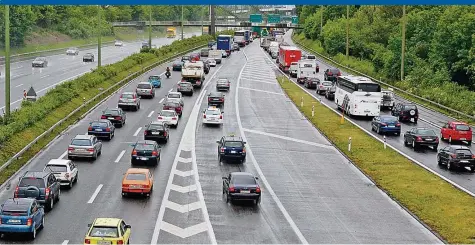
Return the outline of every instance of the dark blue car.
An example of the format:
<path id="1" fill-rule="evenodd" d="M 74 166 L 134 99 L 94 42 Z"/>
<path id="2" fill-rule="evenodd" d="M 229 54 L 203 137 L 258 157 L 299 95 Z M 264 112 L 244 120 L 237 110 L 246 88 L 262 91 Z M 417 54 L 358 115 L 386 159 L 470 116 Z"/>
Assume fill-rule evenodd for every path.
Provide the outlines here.
<path id="1" fill-rule="evenodd" d="M 378 116 L 373 118 L 373 120 L 371 124 L 372 126 L 372 130 L 377 132 L 378 134 L 389 133 L 395 133 L 396 135 L 400 135 L 401 131 L 401 125 L 397 117 L 392 116 L 388 115 L 381 115 L 383 116 Z"/>
<path id="2" fill-rule="evenodd" d="M 88 128 L 88 135 L 94 135 L 99 138 L 100 137 L 104 137 L 109 139 L 110 140 L 114 137 L 115 131 L 115 126 L 108 120 L 98 120 L 91 122 Z"/>
<path id="3" fill-rule="evenodd" d="M 220 139 L 222 140 L 217 141 L 218 145 L 218 156 L 219 162 L 232 161 L 237 161 L 241 163 L 243 163 L 246 159 L 246 151 L 245 144 L 246 144 L 241 137 L 237 137 L 233 135 L 229 135 L 231 136 L 224 136 Z"/>
<path id="4" fill-rule="evenodd" d="M 24 233 L 28 234 L 30 238 L 34 239 L 38 230 L 42 229 L 44 226 L 44 218 L 45 214 L 44 209 L 35 199 L 27 198 L 10 198 L 4 202 L 1 206 L 0 218 L 1 222 L 0 227 L 0 233 L 4 234 L 13 233 Z"/>

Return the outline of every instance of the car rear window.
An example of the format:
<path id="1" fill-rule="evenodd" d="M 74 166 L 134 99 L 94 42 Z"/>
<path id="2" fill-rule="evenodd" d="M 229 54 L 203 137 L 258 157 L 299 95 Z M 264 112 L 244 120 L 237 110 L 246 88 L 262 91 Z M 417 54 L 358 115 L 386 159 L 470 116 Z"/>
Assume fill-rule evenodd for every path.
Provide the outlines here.
<path id="1" fill-rule="evenodd" d="M 163 125 L 159 124 L 151 124 L 148 129 L 157 130 L 163 130 Z"/>
<path id="2" fill-rule="evenodd" d="M 21 187 L 35 186 L 39 188 L 44 188 L 45 186 L 45 184 L 42 178 L 30 177 L 24 177 L 26 178 L 22 178 L 18 186 Z"/>
<path id="3" fill-rule="evenodd" d="M 178 94 L 172 93 L 174 94 L 168 94 L 168 96 L 166 97 L 171 98 L 180 98 L 180 95 Z"/>
<path id="4" fill-rule="evenodd" d="M 172 107 L 177 107 L 180 105 L 178 103 L 170 102 L 171 101 L 167 102 L 163 105 L 165 106 Z"/>
<path id="5" fill-rule="evenodd" d="M 417 109 L 416 105 L 406 105 L 403 107 L 407 110 L 416 110 Z"/>
<path id="6" fill-rule="evenodd" d="M 129 173 L 126 178 L 128 180 L 146 180 L 146 175 L 143 173 Z"/>
<path id="7" fill-rule="evenodd" d="M 51 171 L 56 172 L 67 172 L 67 166 L 63 165 L 47 165 L 47 168 L 51 169 Z"/>
<path id="8" fill-rule="evenodd" d="M 416 133 L 421 135 L 430 136 L 436 136 L 435 132 L 433 130 L 423 129 L 418 129 Z"/>
<path id="9" fill-rule="evenodd" d="M 316 56 L 312 55 L 307 55 L 306 59 L 316 59 Z"/>
<path id="10" fill-rule="evenodd" d="M 117 116 L 119 115 L 119 111 L 117 110 L 105 110 L 104 113 L 106 115 L 110 115 Z"/>
<path id="11" fill-rule="evenodd" d="M 155 150 L 155 149 L 154 145 L 150 144 L 137 144 L 135 148 L 137 150 L 144 150 L 151 151 Z"/>
<path id="12" fill-rule="evenodd" d="M 167 117 L 171 117 L 175 115 L 175 113 L 168 111 L 162 111 L 160 114 L 163 116 Z"/>
<path id="13" fill-rule="evenodd" d="M 471 130 L 469 126 L 465 125 L 456 125 L 456 127 L 455 127 L 457 131 L 469 131 Z"/>
<path id="14" fill-rule="evenodd" d="M 238 141 L 226 141 L 224 145 L 226 147 L 241 147 L 243 146 L 242 142 Z"/>
<path id="15" fill-rule="evenodd" d="M 220 115 L 220 113 L 216 110 L 207 110 L 206 113 L 206 115 Z"/>
<path id="16" fill-rule="evenodd" d="M 393 117 L 381 117 L 381 121 L 384 122 L 388 123 L 397 122 L 397 118 Z"/>
<path id="17" fill-rule="evenodd" d="M 122 94 L 121 96 L 122 98 L 133 99 L 133 95 L 131 94 Z"/>
<path id="18" fill-rule="evenodd" d="M 247 185 L 255 185 L 256 183 L 256 181 L 254 177 L 253 176 L 237 175 L 238 176 L 233 176 L 232 180 L 232 184 Z"/>
<path id="19" fill-rule="evenodd" d="M 1 210 L 2 215 L 21 216 L 27 216 L 30 207 L 29 203 L 28 205 L 23 204 L 17 205 L 7 204 L 3 206 L 2 211 Z"/>
<path id="20" fill-rule="evenodd" d="M 150 89 L 151 87 L 151 85 L 149 84 L 139 84 L 138 83 L 137 88 L 142 89 Z"/>
<path id="21" fill-rule="evenodd" d="M 117 227 L 106 227 L 94 226 L 91 230 L 89 236 L 94 237 L 108 237 L 117 238 L 119 235 Z"/>
<path id="22" fill-rule="evenodd" d="M 338 73 L 341 72 L 337 69 L 330 69 L 330 72 L 334 73 Z"/>
<path id="23" fill-rule="evenodd" d="M 218 80 L 217 83 L 227 83 L 228 81 L 224 79 L 220 79 L 222 80 Z"/>
<path id="24" fill-rule="evenodd" d="M 180 83 L 180 86 L 183 87 L 188 87 L 193 86 L 189 83 Z"/>
<path id="25" fill-rule="evenodd" d="M 93 122 L 92 121 L 91 126 L 96 127 L 106 127 L 109 125 L 105 122 Z"/>
<path id="26" fill-rule="evenodd" d="M 91 146 L 92 144 L 90 140 L 88 139 L 74 139 L 71 144 L 71 145 L 80 146 Z"/>
<path id="27" fill-rule="evenodd" d="M 222 97 L 222 94 L 220 93 L 210 93 L 209 97 Z"/>

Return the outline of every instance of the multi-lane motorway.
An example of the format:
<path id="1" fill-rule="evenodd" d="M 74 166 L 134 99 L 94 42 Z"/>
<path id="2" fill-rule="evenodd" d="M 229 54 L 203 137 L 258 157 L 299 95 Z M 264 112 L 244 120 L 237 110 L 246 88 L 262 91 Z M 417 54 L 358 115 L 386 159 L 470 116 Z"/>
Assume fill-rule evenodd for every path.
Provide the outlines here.
<path id="1" fill-rule="evenodd" d="M 130 160 L 131 144 L 142 138 L 144 125 L 155 118 L 168 91 L 176 90 L 176 85 L 180 78 L 180 73 L 174 72 L 171 78 L 162 80 L 162 87 L 156 91 L 155 100 L 143 99 L 140 111 L 128 112 L 127 123 L 123 128 L 117 129 L 114 140 L 103 142 L 103 153 L 95 162 L 77 161 L 79 176 L 78 183 L 72 189 L 61 191 L 61 201 L 47 214 L 45 227 L 33 242 L 22 240 L 18 243 L 57 244 L 82 244 L 88 224 L 98 217 L 120 217 L 132 226 L 131 244 L 186 243 L 208 244 L 212 243 L 243 244 L 350 243 L 413 243 L 426 244 L 441 243 L 434 235 L 375 186 L 327 141 L 299 112 L 292 102 L 287 98 L 275 79 L 276 69 L 273 63 L 260 48 L 259 43 L 255 42 L 239 52 L 235 52 L 207 74 L 205 86 L 192 97 L 185 97 L 184 113 L 178 128 L 170 130 L 171 135 L 167 144 L 162 146 L 161 161 L 157 167 L 151 168 L 155 180 L 153 193 L 149 199 L 121 198 L 121 180 L 126 170 L 131 167 Z M 139 81 L 146 81 L 149 75 L 163 73 L 166 66 L 160 66 L 141 76 L 110 98 L 56 140 L 33 160 L 19 175 L 28 170 L 41 170 L 50 159 L 66 157 L 66 147 L 75 134 L 84 134 L 90 121 L 99 118 L 103 109 L 116 106 L 121 91 L 133 91 Z M 258 176 L 263 192 L 261 204 L 256 207 L 242 203 L 231 205 L 222 200 L 222 177 L 233 171 L 248 171 Z M 201 111 L 207 107 L 206 94 L 215 89 L 217 78 L 228 78 L 231 82 L 231 90 L 226 93 L 224 109 L 224 125 L 217 127 L 202 126 Z M 242 136 L 247 142 L 247 161 L 242 164 L 218 163 L 216 140 L 230 133 Z M 13 190 L 19 180 L 17 175 L 11 181 L 12 188 L 0 190 L 0 203 L 13 196 Z M 17 240 L 6 240 L 11 244 Z"/>

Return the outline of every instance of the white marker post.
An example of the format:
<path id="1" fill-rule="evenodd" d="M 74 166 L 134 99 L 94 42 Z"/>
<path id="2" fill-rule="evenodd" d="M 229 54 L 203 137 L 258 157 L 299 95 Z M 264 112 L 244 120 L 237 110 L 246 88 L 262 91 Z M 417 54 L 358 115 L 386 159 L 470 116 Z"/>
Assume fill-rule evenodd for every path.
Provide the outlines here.
<path id="1" fill-rule="evenodd" d="M 314 105 L 312 105 L 312 116 L 313 118 L 315 114 L 314 109 Z"/>
<path id="2" fill-rule="evenodd" d="M 303 107 L 304 106 L 303 97 L 301 97 L 301 107 Z"/>
<path id="3" fill-rule="evenodd" d="M 351 152 L 351 143 L 352 139 L 353 138 L 349 137 L 348 146 L 348 151 Z"/>
<path id="4" fill-rule="evenodd" d="M 386 141 L 386 137 L 384 134 L 383 138 L 384 144 L 384 149 L 386 149 L 386 145 L 387 145 Z"/>

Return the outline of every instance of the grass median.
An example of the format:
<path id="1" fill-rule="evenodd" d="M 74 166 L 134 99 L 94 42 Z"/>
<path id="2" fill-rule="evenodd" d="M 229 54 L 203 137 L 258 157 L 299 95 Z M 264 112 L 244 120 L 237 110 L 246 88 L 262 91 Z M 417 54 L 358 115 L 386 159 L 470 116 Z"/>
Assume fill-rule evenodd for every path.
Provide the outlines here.
<path id="1" fill-rule="evenodd" d="M 383 144 L 367 134 L 346 120 L 341 124 L 341 117 L 309 95 L 298 86 L 284 77 L 278 77 L 279 83 L 289 97 L 296 105 L 302 113 L 360 169 L 368 176 L 376 182 L 377 186 L 384 190 L 390 196 L 408 209 L 449 243 L 461 243 L 466 244 L 475 243 L 475 199 L 469 195 L 459 190 L 437 176 L 425 170 L 390 148 L 384 149 Z M 351 152 L 348 151 L 348 137 L 352 138 Z M 304 106 L 300 107 L 300 101 L 303 96 Z M 316 116 L 312 117 L 312 105 Z"/>

